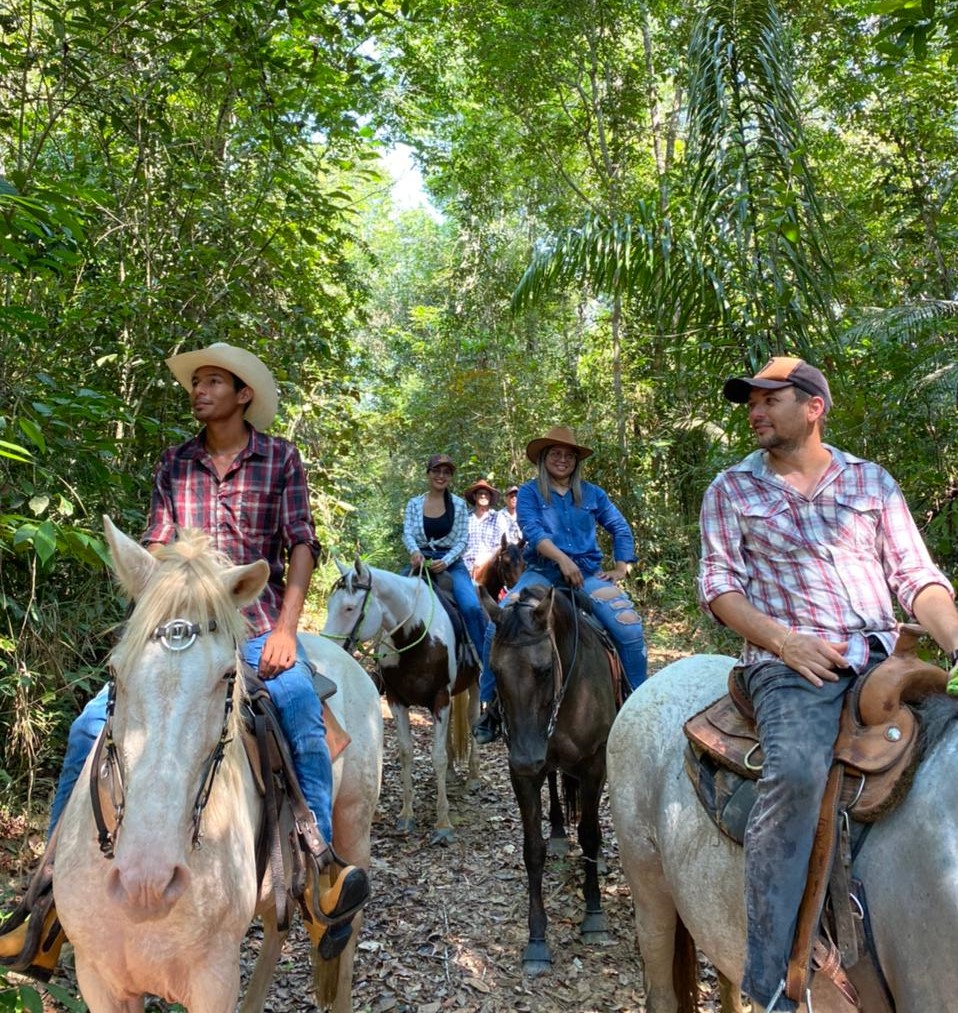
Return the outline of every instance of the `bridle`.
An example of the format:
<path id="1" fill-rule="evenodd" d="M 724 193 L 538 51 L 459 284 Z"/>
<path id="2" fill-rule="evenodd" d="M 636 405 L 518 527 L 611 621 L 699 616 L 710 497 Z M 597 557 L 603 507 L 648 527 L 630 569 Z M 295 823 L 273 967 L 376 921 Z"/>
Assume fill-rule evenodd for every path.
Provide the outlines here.
<path id="1" fill-rule="evenodd" d="M 546 732 L 547 741 L 551 738 L 555 730 L 559 713 L 564 697 L 573 677 L 578 659 L 579 635 L 579 616 L 575 603 L 571 602 L 574 624 L 574 642 L 571 660 L 567 669 L 563 665 L 553 626 L 550 622 L 545 632 L 510 641 L 510 646 L 516 647 L 536 645 L 548 639 L 551 645 L 553 678 L 553 704 Z M 505 607 L 535 609 L 542 602 L 533 600 L 519 600 Z"/>
<path id="2" fill-rule="evenodd" d="M 109 684 L 105 726 L 96 746 L 90 774 L 90 794 L 100 851 L 108 859 L 114 859 L 117 838 L 125 812 L 125 798 L 122 769 L 113 733 L 113 723 L 116 699 L 116 679 Z M 202 814 L 210 798 L 214 781 L 224 758 L 225 750 L 231 739 L 229 734 L 237 669 L 236 664 L 221 677 L 225 685 L 224 715 L 219 739 L 205 760 L 199 787 L 193 803 L 191 844 L 194 850 L 200 850 L 202 834 L 201 824 Z M 217 631 L 217 623 L 212 619 L 204 626 L 178 617 L 156 627 L 149 636 L 149 641 L 158 641 L 166 650 L 176 653 L 188 650 L 199 636 Z M 101 779 L 109 781 L 110 801 L 113 812 L 113 830 L 108 827 L 101 805 L 99 783 Z"/>
<path id="3" fill-rule="evenodd" d="M 344 635 L 324 633 L 325 637 L 340 642 L 342 647 L 351 655 L 361 642 L 359 631 L 367 615 L 368 605 L 373 588 L 372 572 L 368 570 L 368 581 L 364 583 L 351 571 L 341 575 L 331 588 L 330 596 L 337 591 L 341 590 L 351 593 L 362 590 L 363 594 L 357 618 L 349 632 Z M 425 639 L 432 625 L 437 599 L 428 569 L 424 570 L 423 577 L 431 592 L 430 614 L 419 637 L 400 648 L 392 647 L 392 653 L 400 654 L 416 646 Z M 417 595 L 409 615 L 388 631 L 381 631 L 374 639 L 374 651 L 362 652 L 378 661 L 387 655 L 375 653 L 375 647 L 383 641 L 388 640 L 415 615 L 418 598 L 418 586 Z"/>

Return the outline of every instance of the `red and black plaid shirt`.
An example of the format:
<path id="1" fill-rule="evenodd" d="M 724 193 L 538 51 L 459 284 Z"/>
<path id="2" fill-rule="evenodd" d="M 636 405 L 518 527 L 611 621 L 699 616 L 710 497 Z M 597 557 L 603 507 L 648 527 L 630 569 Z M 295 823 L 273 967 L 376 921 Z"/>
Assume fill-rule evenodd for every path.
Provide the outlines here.
<path id="1" fill-rule="evenodd" d="M 297 448 L 285 439 L 264 435 L 252 428 L 249 444 L 236 458 L 223 478 L 219 478 L 205 447 L 205 429 L 198 436 L 165 451 L 155 467 L 148 526 L 142 542 L 172 542 L 179 527 L 200 530 L 210 535 L 213 546 L 237 564 L 247 564 L 264 558 L 270 566 L 270 580 L 259 599 L 242 610 L 250 625 L 250 637 L 271 631 L 279 614 L 285 588 L 284 576 L 289 554 L 297 544 L 307 544 L 316 559 L 319 549 L 311 514 L 305 472 Z"/>

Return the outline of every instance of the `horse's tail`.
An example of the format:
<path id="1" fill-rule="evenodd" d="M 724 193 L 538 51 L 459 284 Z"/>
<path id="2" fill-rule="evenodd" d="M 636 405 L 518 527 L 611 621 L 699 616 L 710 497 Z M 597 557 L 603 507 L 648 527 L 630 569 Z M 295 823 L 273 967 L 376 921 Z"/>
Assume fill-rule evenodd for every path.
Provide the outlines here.
<path id="1" fill-rule="evenodd" d="M 454 762 L 461 762 L 468 758 L 471 741 L 471 730 L 469 718 L 469 691 L 464 691 L 454 695 L 451 700 L 448 745 L 450 756 Z"/>
<path id="2" fill-rule="evenodd" d="M 321 959 L 318 954 L 314 952 L 313 957 L 314 962 L 313 969 L 315 999 L 319 1008 L 325 1010 L 333 1007 L 339 990 L 339 984 L 340 966 L 342 954 L 331 960 Z"/>
<path id="3" fill-rule="evenodd" d="M 562 778 L 562 792 L 566 825 L 573 828 L 578 823 L 579 815 L 579 802 L 578 783 L 575 778 L 563 773 Z"/>
<path id="4" fill-rule="evenodd" d="M 698 1008 L 698 964 L 695 943 L 681 918 L 677 913 L 674 940 L 673 967 L 673 988 L 678 1002 L 677 1013 L 695 1013 Z"/>

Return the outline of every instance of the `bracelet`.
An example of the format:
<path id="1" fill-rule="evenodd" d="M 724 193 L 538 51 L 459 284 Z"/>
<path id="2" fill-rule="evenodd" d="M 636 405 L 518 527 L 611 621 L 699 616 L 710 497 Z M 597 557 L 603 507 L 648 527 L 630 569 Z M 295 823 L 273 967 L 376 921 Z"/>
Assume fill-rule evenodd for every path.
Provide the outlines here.
<path id="1" fill-rule="evenodd" d="M 787 632 L 777 653 L 780 660 L 784 661 L 784 654 L 785 648 L 790 639 L 795 633 L 795 629 L 791 626 Z"/>

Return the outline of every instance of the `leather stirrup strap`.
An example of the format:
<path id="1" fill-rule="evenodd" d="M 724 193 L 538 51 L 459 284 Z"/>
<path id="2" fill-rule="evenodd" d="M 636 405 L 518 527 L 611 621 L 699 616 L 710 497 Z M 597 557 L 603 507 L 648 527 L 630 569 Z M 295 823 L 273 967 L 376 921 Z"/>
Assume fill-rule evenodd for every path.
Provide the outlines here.
<path id="1" fill-rule="evenodd" d="M 267 850 L 277 925 L 282 933 L 289 928 L 289 907 L 287 899 L 284 865 L 279 823 L 279 804 L 270 763 L 269 732 L 267 721 L 263 713 L 254 713 L 253 718 L 265 787 L 264 808 L 264 829 L 257 847 L 257 873 L 261 884 L 265 874 Z"/>
<path id="2" fill-rule="evenodd" d="M 847 1002 L 857 1009 L 861 1009 L 862 1005 L 858 992 L 842 965 L 841 954 L 837 947 L 827 939 L 821 937 L 815 940 L 812 951 L 811 964 L 815 972 L 825 974 Z"/>
<path id="3" fill-rule="evenodd" d="M 865 936 L 860 930 L 861 921 L 854 916 L 851 897 L 851 866 L 852 862 L 849 827 L 846 811 L 839 813 L 838 845 L 829 885 L 830 905 L 838 949 L 840 953 L 842 966 L 847 969 L 853 967 L 860 958 Z"/>
<path id="4" fill-rule="evenodd" d="M 797 1003 L 802 1003 L 808 986 L 812 949 L 817 936 L 834 857 L 840 798 L 843 779 L 843 765 L 835 763 L 829 772 L 813 843 L 805 889 L 799 909 L 795 935 L 786 975 L 786 995 Z"/>

